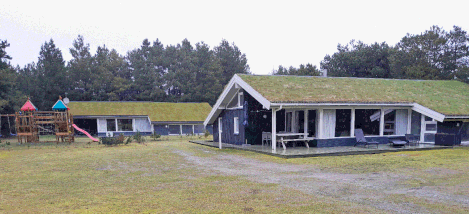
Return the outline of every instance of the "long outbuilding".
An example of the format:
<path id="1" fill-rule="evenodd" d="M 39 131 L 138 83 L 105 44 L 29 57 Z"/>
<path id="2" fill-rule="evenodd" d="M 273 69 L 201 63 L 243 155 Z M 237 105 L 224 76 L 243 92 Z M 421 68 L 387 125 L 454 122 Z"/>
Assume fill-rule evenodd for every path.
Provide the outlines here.
<path id="1" fill-rule="evenodd" d="M 180 135 L 203 134 L 206 130 L 212 132 L 211 126 L 204 127 L 203 122 L 210 111 L 212 107 L 207 103 L 181 103 L 159 102 L 135 102 L 131 101 L 127 102 L 109 101 L 71 101 L 68 105 L 70 111 L 74 116 L 75 124 L 84 129 L 93 135 L 102 136 L 116 135 L 120 134 L 129 135 L 133 135 L 138 131 L 145 135 L 149 135 L 153 133 L 164 135 Z"/>

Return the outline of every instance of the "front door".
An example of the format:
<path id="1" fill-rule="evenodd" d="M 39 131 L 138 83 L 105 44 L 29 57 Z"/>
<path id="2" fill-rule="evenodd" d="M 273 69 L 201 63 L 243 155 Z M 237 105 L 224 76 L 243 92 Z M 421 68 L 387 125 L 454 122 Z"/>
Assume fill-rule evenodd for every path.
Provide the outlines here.
<path id="1" fill-rule="evenodd" d="M 422 130 L 423 136 L 420 136 L 423 138 L 423 142 L 426 143 L 434 144 L 435 142 L 435 135 L 437 132 L 437 121 L 429 117 L 422 115 L 423 121 L 424 126 L 423 124 Z"/>
<path id="2" fill-rule="evenodd" d="M 222 117 L 219 117 L 218 120 L 218 127 L 219 143 L 219 148 L 222 149 Z"/>

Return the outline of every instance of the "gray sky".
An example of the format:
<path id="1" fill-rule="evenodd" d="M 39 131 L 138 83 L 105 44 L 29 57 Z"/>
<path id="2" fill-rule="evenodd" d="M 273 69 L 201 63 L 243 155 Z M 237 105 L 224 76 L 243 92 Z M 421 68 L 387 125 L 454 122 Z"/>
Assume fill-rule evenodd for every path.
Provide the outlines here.
<path id="1" fill-rule="evenodd" d="M 396 44 L 406 33 L 417 34 L 429 29 L 433 25 L 437 25 L 449 32 L 454 24 L 469 32 L 468 12 L 469 0 L 425 1 L 361 1 L 241 1 L 152 1 L 96 1 L 9 1 L 0 5 L 0 40 L 7 40 L 12 45 L 5 50 L 13 58 L 11 64 L 23 66 L 28 63 L 37 61 L 41 44 L 52 38 L 60 49 L 66 61 L 70 60 L 69 48 L 78 35 L 83 35 L 86 43 L 90 44 L 93 55 L 97 47 L 104 44 L 124 55 L 129 51 L 139 47 L 146 37 L 152 42 L 158 38 L 164 45 L 177 44 L 186 38 L 193 44 L 202 41 L 213 47 L 218 45 L 223 38 L 237 45 L 246 56 L 252 72 L 256 74 L 267 74 L 280 65 L 297 67 L 301 64 L 311 63 L 318 66 L 325 55 L 334 53 L 338 43 L 345 44 L 354 39 L 369 43 L 386 41 L 390 46 Z"/>

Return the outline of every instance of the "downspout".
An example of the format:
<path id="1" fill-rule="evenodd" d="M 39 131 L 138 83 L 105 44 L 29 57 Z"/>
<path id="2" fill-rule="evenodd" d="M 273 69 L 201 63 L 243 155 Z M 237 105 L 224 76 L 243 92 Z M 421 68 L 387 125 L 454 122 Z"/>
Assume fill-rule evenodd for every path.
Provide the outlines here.
<path id="1" fill-rule="evenodd" d="M 280 105 L 280 108 L 275 111 L 279 111 L 282 110 L 283 106 L 284 105 Z"/>

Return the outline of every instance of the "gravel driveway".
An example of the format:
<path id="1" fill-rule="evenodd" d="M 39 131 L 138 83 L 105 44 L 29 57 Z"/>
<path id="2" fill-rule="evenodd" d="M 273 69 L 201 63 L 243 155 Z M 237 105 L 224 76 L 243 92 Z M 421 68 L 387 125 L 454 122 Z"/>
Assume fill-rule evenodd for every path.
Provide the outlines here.
<path id="1" fill-rule="evenodd" d="M 441 186 L 425 186 L 417 188 L 413 188 L 403 184 L 406 181 L 419 178 L 413 177 L 411 173 L 404 173 L 400 174 L 383 172 L 379 173 L 352 174 L 336 173 L 322 170 L 310 165 L 280 164 L 252 159 L 236 155 L 227 154 L 204 157 L 197 156 L 187 151 L 175 150 L 174 153 L 182 156 L 190 163 L 206 173 L 235 176 L 241 176 L 251 181 L 258 182 L 279 184 L 281 187 L 292 188 L 310 194 L 322 197 L 330 197 L 338 200 L 352 202 L 371 206 L 392 213 L 434 213 L 436 210 L 429 210 L 425 207 L 418 204 L 406 201 L 397 203 L 391 200 L 392 196 L 399 195 L 402 199 L 402 193 L 406 196 L 426 201 L 428 203 L 442 203 L 459 207 L 465 207 L 469 209 L 469 197 L 466 195 L 451 194 L 452 189 L 469 188 L 469 182 L 462 185 L 449 187 Z M 428 170 L 424 173 L 453 173 L 449 170 L 436 168 Z M 214 151 L 203 148 L 201 149 L 209 153 Z"/>

